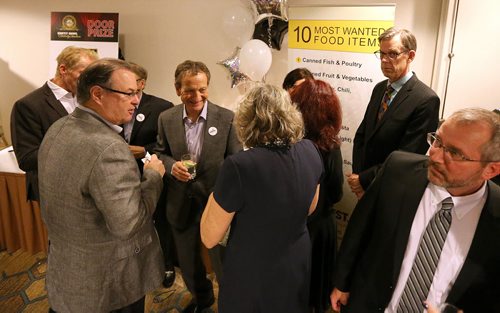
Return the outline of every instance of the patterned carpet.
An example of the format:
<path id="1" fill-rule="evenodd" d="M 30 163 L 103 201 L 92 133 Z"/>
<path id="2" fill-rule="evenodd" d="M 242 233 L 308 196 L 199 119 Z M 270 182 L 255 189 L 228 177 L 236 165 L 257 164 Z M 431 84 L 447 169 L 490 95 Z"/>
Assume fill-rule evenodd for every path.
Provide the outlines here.
<path id="1" fill-rule="evenodd" d="M 45 289 L 46 256 L 43 252 L 35 255 L 31 255 L 20 250 L 13 253 L 8 253 L 5 251 L 0 252 L 0 312 L 5 313 L 37 313 L 41 312 L 46 313 L 49 307 L 47 296 Z M 146 299 L 145 312 L 152 313 L 179 313 L 191 301 L 191 295 L 187 290 L 182 280 L 181 275 L 177 272 L 175 284 L 169 289 L 162 288 L 154 291 L 147 295 Z M 218 286 L 212 273 L 208 276 L 214 284 L 215 293 L 217 294 L 218 290 Z M 217 305 L 216 302 L 212 307 L 213 313 L 217 312 Z"/>

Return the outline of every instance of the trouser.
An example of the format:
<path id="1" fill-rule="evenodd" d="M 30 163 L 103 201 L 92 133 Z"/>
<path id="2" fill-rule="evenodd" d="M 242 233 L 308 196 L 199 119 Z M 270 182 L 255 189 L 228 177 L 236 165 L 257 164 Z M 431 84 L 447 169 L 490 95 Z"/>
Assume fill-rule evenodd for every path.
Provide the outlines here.
<path id="1" fill-rule="evenodd" d="M 164 188 L 161 194 L 158 202 L 156 210 L 154 214 L 154 223 L 159 239 L 161 248 L 163 252 L 165 269 L 167 271 L 174 271 L 174 265 L 177 265 L 176 249 L 175 246 L 172 232 L 172 228 L 166 217 L 165 203 L 166 193 Z"/>
<path id="2" fill-rule="evenodd" d="M 202 261 L 201 252 L 200 226 L 199 222 L 180 230 L 173 227 L 172 230 L 176 248 L 177 248 L 177 255 L 182 276 L 187 287 L 199 307 L 207 307 L 214 302 L 214 298 L 213 287 L 211 281 L 207 279 L 205 266 Z"/>

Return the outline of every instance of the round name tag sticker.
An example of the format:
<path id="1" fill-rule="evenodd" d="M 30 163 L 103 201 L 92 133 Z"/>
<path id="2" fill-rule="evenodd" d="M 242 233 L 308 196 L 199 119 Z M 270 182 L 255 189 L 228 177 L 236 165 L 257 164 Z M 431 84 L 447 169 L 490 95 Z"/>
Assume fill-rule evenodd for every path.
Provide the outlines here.
<path id="1" fill-rule="evenodd" d="M 136 118 L 137 121 L 140 122 L 144 121 L 145 117 L 144 114 L 141 113 L 137 115 Z"/>
<path id="2" fill-rule="evenodd" d="M 216 135 L 218 131 L 216 127 L 210 127 L 208 131 L 208 132 L 211 136 L 215 136 Z"/>

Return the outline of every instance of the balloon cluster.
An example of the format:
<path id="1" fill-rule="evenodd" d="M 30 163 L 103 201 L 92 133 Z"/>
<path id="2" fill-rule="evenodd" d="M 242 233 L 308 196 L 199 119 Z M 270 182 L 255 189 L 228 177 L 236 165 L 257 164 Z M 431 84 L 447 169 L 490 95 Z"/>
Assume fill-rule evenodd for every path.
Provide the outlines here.
<path id="1" fill-rule="evenodd" d="M 229 71 L 231 79 L 231 88 L 233 88 L 241 83 L 248 81 L 262 81 L 270 68 L 272 61 L 271 48 L 280 50 L 282 41 L 284 36 L 288 30 L 288 19 L 286 11 L 287 7 L 286 0 L 249 0 L 250 7 L 246 7 L 242 5 L 233 5 L 225 10 L 223 18 L 223 24 L 224 30 L 228 37 L 236 41 L 238 45 L 230 57 L 216 63 L 223 66 Z"/>

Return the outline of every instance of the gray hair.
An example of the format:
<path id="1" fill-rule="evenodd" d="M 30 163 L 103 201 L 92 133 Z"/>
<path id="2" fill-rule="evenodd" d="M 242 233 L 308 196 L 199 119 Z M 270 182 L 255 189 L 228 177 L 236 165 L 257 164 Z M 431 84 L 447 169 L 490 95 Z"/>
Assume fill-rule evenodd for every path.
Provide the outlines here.
<path id="1" fill-rule="evenodd" d="M 481 123 L 488 125 L 491 132 L 491 137 L 481 148 L 481 159 L 496 162 L 500 162 L 500 115 L 492 111 L 481 108 L 466 108 L 454 112 L 446 121 L 452 121 L 460 125 L 468 125 Z"/>
<path id="2" fill-rule="evenodd" d="M 417 41 L 415 37 L 409 30 L 403 29 L 399 29 L 392 27 L 391 27 L 381 34 L 378 39 L 379 43 L 384 40 L 389 40 L 398 35 L 400 35 L 401 42 L 403 46 L 407 51 L 412 50 L 416 51 L 417 49 Z"/>
<path id="3" fill-rule="evenodd" d="M 129 63 L 131 66 L 133 71 L 139 79 L 146 80 L 147 80 L 148 76 L 148 71 L 142 66 L 138 64 L 133 62 L 129 62 Z"/>
<path id="4" fill-rule="evenodd" d="M 133 72 L 131 65 L 127 62 L 122 60 L 109 58 L 105 58 L 94 62 L 87 67 L 81 74 L 79 77 L 77 87 L 77 100 L 79 104 L 85 104 L 90 98 L 90 90 L 92 86 L 99 85 L 109 87 L 109 82 L 113 72 L 120 69 L 126 69 Z"/>
<path id="5" fill-rule="evenodd" d="M 235 117 L 235 123 L 237 130 L 238 138 L 247 148 L 279 142 L 291 145 L 301 140 L 304 135 L 304 126 L 301 113 L 291 101 L 288 93 L 283 89 L 279 87 L 267 84 L 258 84 L 247 93 L 241 101 Z"/>

